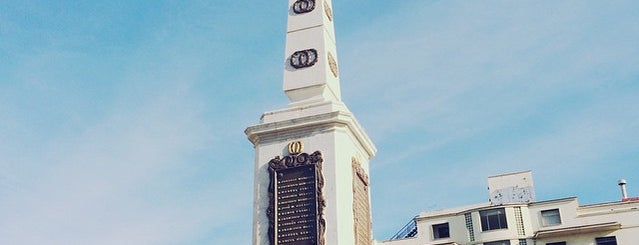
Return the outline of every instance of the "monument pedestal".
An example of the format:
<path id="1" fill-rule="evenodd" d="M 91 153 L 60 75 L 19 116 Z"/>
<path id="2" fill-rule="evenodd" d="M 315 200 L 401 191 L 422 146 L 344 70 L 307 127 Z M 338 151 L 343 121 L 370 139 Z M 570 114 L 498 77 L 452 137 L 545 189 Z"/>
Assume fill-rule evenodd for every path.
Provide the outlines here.
<path id="1" fill-rule="evenodd" d="M 329 106 L 318 106 L 320 107 L 296 108 L 264 113 L 263 123 L 246 129 L 246 133 L 255 146 L 256 153 L 254 207 L 254 245 L 267 245 L 278 234 L 295 234 L 282 229 L 290 229 L 304 231 L 303 227 L 306 221 L 299 226 L 279 226 L 273 223 L 283 216 L 289 217 L 276 209 L 288 204 L 273 205 L 273 200 L 277 201 L 284 195 L 277 195 L 278 188 L 273 186 L 279 179 L 274 180 L 271 165 L 275 159 L 293 158 L 305 154 L 310 155 L 317 152 L 321 154 L 322 162 L 317 176 L 322 178 L 321 188 L 316 191 L 322 195 L 317 196 L 316 202 L 324 202 L 325 208 L 320 204 L 315 206 L 322 208 L 316 217 L 320 223 L 325 222 L 324 228 L 318 224 L 318 241 L 324 240 L 323 245 L 334 244 L 363 244 L 355 241 L 368 238 L 368 245 L 372 239 L 370 228 L 370 203 L 368 187 L 368 160 L 374 156 L 376 149 L 351 113 L 346 110 L 335 110 L 323 113 Z M 298 153 L 289 151 L 290 145 L 299 141 L 303 150 Z M 356 183 L 363 183 L 362 179 L 366 180 L 364 189 Z M 268 214 L 269 207 L 275 211 L 274 215 Z M 360 225 L 356 235 L 356 220 Z M 363 229 L 361 223 L 366 224 L 367 229 Z M 276 243 L 272 244 L 298 244 L 296 243 Z M 341 106 L 330 106 L 332 108 L 340 108 Z M 280 191 L 289 191 L 290 189 L 280 189 Z M 269 232 L 269 227 L 275 233 Z M 314 243 L 298 243 L 302 244 L 316 244 Z"/>

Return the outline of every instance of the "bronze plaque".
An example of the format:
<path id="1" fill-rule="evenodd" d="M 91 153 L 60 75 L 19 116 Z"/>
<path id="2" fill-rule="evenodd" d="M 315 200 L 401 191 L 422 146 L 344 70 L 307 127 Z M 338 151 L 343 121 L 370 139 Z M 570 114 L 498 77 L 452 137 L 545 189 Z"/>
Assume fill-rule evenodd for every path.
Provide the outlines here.
<path id="1" fill-rule="evenodd" d="M 289 244 L 293 245 L 302 244 L 316 244 L 317 238 L 317 214 L 315 166 L 301 166 L 277 171 L 276 178 L 276 220 L 277 244 Z"/>
<path id="2" fill-rule="evenodd" d="M 354 221 L 355 245 L 368 245 L 372 244 L 371 217 L 369 201 L 369 192 L 368 190 L 369 180 L 368 176 L 358 161 L 354 158 L 352 163 L 353 177 L 353 203 Z"/>
<path id="3" fill-rule="evenodd" d="M 321 153 L 316 152 L 310 155 L 305 153 L 281 158 L 277 157 L 269 162 L 269 169 L 271 177 L 271 182 L 269 189 L 271 200 L 267 214 L 269 218 L 269 237 L 272 245 L 323 245 L 324 221 L 322 217 L 324 205 L 322 194 L 323 179 L 321 173 Z"/>

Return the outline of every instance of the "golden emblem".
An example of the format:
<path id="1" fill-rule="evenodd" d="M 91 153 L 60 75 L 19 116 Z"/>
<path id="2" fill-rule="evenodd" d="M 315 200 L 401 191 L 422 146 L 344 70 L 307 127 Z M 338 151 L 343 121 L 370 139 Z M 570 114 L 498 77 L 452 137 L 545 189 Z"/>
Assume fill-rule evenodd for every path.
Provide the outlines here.
<path id="1" fill-rule="evenodd" d="M 330 69 L 333 75 L 337 78 L 339 75 L 337 63 L 334 58 L 332 54 L 329 51 L 328 53 L 328 60 Z"/>
<path id="2" fill-rule="evenodd" d="M 303 145 L 301 141 L 294 141 L 290 143 L 289 142 L 288 149 L 289 153 L 293 155 L 296 155 L 302 152 L 303 150 Z"/>

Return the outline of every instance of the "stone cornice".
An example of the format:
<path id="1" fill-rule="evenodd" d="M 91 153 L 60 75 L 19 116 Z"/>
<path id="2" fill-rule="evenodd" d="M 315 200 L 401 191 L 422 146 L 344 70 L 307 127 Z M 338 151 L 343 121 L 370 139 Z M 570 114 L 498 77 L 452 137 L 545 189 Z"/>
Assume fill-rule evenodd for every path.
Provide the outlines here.
<path id="1" fill-rule="evenodd" d="M 272 137 L 277 138 L 285 138 L 287 133 L 297 132 L 325 127 L 343 127 L 347 128 L 357 141 L 370 157 L 374 156 L 377 150 L 368 136 L 352 114 L 352 113 L 344 111 L 334 111 L 325 113 L 273 122 L 261 124 L 249 127 L 245 131 L 248 138 L 254 145 L 261 143 L 264 139 Z"/>

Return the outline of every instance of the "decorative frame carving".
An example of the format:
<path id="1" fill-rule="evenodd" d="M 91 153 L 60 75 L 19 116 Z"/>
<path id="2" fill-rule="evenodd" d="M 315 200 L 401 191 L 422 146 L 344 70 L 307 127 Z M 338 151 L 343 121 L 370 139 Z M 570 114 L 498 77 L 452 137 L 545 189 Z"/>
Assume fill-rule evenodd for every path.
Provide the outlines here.
<path id="1" fill-rule="evenodd" d="M 353 169 L 358 178 L 363 182 L 367 189 L 368 189 L 369 183 L 369 179 L 368 175 L 361 166 L 360 162 L 355 158 L 353 158 L 352 161 Z"/>
<path id="2" fill-rule="evenodd" d="M 276 176 L 280 170 L 285 170 L 303 166 L 315 166 L 316 195 L 315 197 L 317 208 L 315 219 L 317 223 L 317 245 L 325 245 L 325 238 L 326 222 L 324 218 L 324 210 L 326 206 L 326 201 L 323 194 L 324 180 L 322 168 L 323 162 L 321 151 L 316 151 L 311 154 L 304 153 L 286 156 L 282 158 L 277 156 L 268 162 L 268 169 L 270 178 L 270 182 L 268 187 L 269 205 L 266 212 L 269 221 L 268 234 L 271 245 L 275 245 L 276 227 L 275 221 L 276 217 L 276 202 L 275 198 L 276 186 Z"/>

